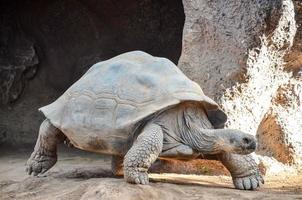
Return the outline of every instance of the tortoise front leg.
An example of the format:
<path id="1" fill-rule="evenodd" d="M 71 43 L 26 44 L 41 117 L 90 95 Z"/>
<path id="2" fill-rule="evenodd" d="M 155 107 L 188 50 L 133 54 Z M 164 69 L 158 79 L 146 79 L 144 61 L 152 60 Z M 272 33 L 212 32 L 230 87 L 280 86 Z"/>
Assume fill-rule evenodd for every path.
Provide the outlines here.
<path id="1" fill-rule="evenodd" d="M 259 187 L 260 187 L 261 183 L 264 184 L 264 181 L 261 175 L 258 167 L 255 161 L 250 154 L 248 155 L 233 154 L 229 153 L 226 153 L 218 155 L 218 158 L 230 172 L 232 177 L 235 188 L 245 190 L 253 190 Z"/>
<path id="2" fill-rule="evenodd" d="M 124 160 L 124 178 L 127 182 L 131 183 L 140 184 L 149 184 L 149 178 L 147 172 L 152 163 L 155 161 L 162 150 L 163 142 L 163 134 L 162 130 L 160 126 L 156 124 L 149 124 L 144 128 L 143 132 L 139 135 L 137 139 L 133 145 L 127 153 Z"/>

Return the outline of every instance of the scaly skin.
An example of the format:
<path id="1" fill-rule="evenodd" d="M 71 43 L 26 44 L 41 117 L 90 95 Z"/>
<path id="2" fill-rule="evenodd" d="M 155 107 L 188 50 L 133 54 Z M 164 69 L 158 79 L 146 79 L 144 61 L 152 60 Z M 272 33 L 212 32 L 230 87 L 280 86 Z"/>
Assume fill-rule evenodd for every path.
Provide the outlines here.
<path id="1" fill-rule="evenodd" d="M 27 162 L 26 165 L 27 165 L 26 170 L 30 176 L 32 174 L 35 176 L 39 175 L 44 173 L 54 165 L 57 161 L 57 155 L 56 153 L 57 149 L 57 145 L 64 142 L 65 137 L 61 132 L 60 130 L 55 127 L 50 123 L 48 119 L 44 120 L 40 127 L 38 139 L 35 146 L 34 150 Z"/>
<path id="2" fill-rule="evenodd" d="M 149 124 L 144 128 L 143 132 L 139 135 L 137 139 L 131 148 L 127 153 L 124 160 L 124 178 L 127 182 L 131 183 L 140 184 L 149 184 L 149 179 L 147 171 L 151 165 L 155 161 L 162 150 L 163 142 L 163 134 L 162 130 L 160 126 L 155 124 Z"/>
<path id="3" fill-rule="evenodd" d="M 232 176 L 235 188 L 243 190 L 253 190 L 260 186 L 260 185 L 265 183 L 261 175 L 258 167 L 256 163 L 250 154 L 248 155 L 242 155 L 236 154 L 226 153 L 218 156 L 219 160 L 221 160 L 221 161 L 230 172 Z"/>

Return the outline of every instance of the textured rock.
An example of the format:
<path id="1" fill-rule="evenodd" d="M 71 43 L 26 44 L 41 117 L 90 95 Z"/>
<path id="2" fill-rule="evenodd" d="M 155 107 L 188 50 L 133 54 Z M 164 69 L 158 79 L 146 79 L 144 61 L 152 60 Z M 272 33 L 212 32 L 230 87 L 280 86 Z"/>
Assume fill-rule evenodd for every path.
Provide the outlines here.
<path id="1" fill-rule="evenodd" d="M 292 45 L 296 30 L 296 26 L 294 18 L 294 11 L 292 2 L 288 1 L 284 1 L 284 5 L 282 7 L 282 14 L 276 28 L 269 37 L 263 36 L 261 43 L 259 48 L 254 48 L 249 51 L 249 55 L 246 64 L 246 71 L 243 75 L 245 78 L 244 82 L 227 89 L 221 99 L 221 103 L 231 119 L 228 122 L 228 126 L 241 129 L 247 132 L 254 134 L 257 132 L 257 128 L 271 105 L 272 98 L 275 96 L 279 86 L 289 81 L 290 74 L 283 71 L 283 58 L 284 56 Z"/>
<path id="2" fill-rule="evenodd" d="M 9 14 L 13 11 L 13 5 L 9 4 L 6 8 L 1 10 L 0 17 L 1 22 L 0 37 L 0 106 L 14 101 L 18 99 L 22 92 L 28 79 L 32 79 L 36 72 L 38 63 L 38 58 L 36 53 L 34 44 L 22 31 L 15 20 L 14 16 Z"/>
<path id="3" fill-rule="evenodd" d="M 2 49 L 0 51 L 6 55 L 2 56 L 9 59 L 0 59 L 0 78 L 1 76 L 0 83 L 0 104 L 5 104 L 13 102 L 18 99 L 22 92 L 25 86 L 26 81 L 34 76 L 37 70 L 38 60 L 33 44 L 29 41 L 24 38 L 20 38 L 15 45 L 10 43 Z M 8 45 L 11 49 L 13 46 L 12 52 L 6 52 Z"/>
<path id="4" fill-rule="evenodd" d="M 288 83 L 280 86 L 275 97 L 271 108 L 267 114 L 266 117 L 259 127 L 258 132 L 259 141 L 261 142 L 259 147 L 261 153 L 266 156 L 270 155 L 280 162 L 287 164 L 291 164 L 302 165 L 302 139 L 301 135 L 302 125 L 302 77 L 299 79 L 291 78 Z M 262 124 L 265 126 L 264 128 Z"/>
<path id="5" fill-rule="evenodd" d="M 297 76 L 301 76 L 302 60 L 302 3 L 300 0 L 296 0 L 294 1 L 295 11 L 295 17 L 297 26 L 297 30 L 293 45 L 290 52 L 285 57 L 286 64 L 285 67 L 286 70 L 289 71 L 293 72 L 293 76 Z"/>
<path id="6" fill-rule="evenodd" d="M 281 5 L 281 1 L 268 0 L 264 1 L 245 1 L 240 2 L 232 0 L 224 1 L 220 1 L 216 0 L 212 1 L 189 1 L 183 0 L 186 17 L 183 34 L 183 47 L 181 57 L 179 61 L 179 67 L 190 77 L 199 83 L 204 91 L 212 97 L 219 98 L 226 89 L 232 86 L 239 81 L 244 81 L 243 72 L 245 72 L 249 49 L 259 46 L 260 42 L 260 38 L 264 33 L 272 30 L 272 25 L 277 26 L 274 24 L 275 18 L 271 19 L 270 16 L 274 15 L 277 19 L 280 14 L 278 11 Z"/>
<path id="7" fill-rule="evenodd" d="M 297 76 L 301 67 L 298 56 L 299 52 L 300 41 L 294 40 L 298 44 L 293 43 L 296 30 L 295 11 L 293 2 L 289 0 L 283 0 L 273 1 L 268 0 L 264 1 L 251 1 L 247 2 L 229 1 L 183 1 L 186 17 L 183 39 L 183 50 L 178 66 L 189 76 L 200 84 L 206 93 L 218 100 L 229 117 L 226 127 L 239 129 L 259 137 L 259 154 L 258 159 L 267 169 L 268 173 L 278 171 L 270 169 L 275 165 L 266 165 L 265 159 L 282 164 L 298 166 L 293 164 L 300 162 L 302 145 L 298 136 L 302 125 L 300 91 L 301 80 L 293 77 Z M 288 60 L 298 59 L 289 65 L 285 65 L 285 54 Z M 284 103 L 278 101 L 279 95 L 284 96 Z M 289 51 L 293 44 L 295 51 Z M 299 6 L 296 2 L 296 13 Z M 287 169 L 281 167 L 279 171 Z"/>

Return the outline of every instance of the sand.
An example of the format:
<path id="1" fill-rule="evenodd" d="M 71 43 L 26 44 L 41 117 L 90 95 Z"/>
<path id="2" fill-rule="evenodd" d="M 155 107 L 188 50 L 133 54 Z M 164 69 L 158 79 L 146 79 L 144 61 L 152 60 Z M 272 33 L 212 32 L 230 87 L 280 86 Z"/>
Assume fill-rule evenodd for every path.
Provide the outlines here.
<path id="1" fill-rule="evenodd" d="M 207 199 L 280 199 L 302 199 L 302 176 L 285 176 L 265 177 L 266 182 L 265 185 L 256 191 L 242 191 L 234 189 L 230 176 L 205 176 L 197 175 L 161 174 L 150 174 L 151 180 L 150 185 L 134 185 L 126 183 L 121 177 L 114 177 L 110 171 L 110 157 L 88 153 L 72 149 L 63 149 L 59 154 L 59 158 L 57 163 L 45 176 L 37 177 L 28 176 L 25 172 L 25 163 L 30 153 L 27 149 L 20 149 L 16 151 L 1 150 L 0 161 L 0 200 L 20 199 L 24 200 L 33 199 L 68 199 L 72 200 L 83 199 L 109 199 L 124 200 L 157 199 L 184 199 L 188 200 Z"/>

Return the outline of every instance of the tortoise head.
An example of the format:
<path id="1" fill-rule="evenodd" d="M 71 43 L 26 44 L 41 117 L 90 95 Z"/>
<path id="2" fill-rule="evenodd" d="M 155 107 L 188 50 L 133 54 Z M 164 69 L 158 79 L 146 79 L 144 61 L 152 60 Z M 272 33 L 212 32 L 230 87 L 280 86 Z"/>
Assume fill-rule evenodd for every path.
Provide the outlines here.
<path id="1" fill-rule="evenodd" d="M 203 154 L 217 154 L 225 152 L 229 153 L 246 154 L 252 153 L 256 148 L 256 140 L 254 136 L 250 135 L 238 130 L 230 129 L 206 129 L 198 127 L 199 126 L 195 127 L 191 125 L 191 126 L 186 133 L 186 136 L 183 137 L 186 144 Z"/>
<path id="2" fill-rule="evenodd" d="M 249 134 L 247 134 L 241 131 L 233 129 L 214 129 L 208 133 L 204 132 L 203 134 L 211 134 L 216 135 L 217 140 L 216 140 L 214 148 L 219 149 L 224 152 L 234 153 L 241 154 L 248 154 L 254 152 L 256 148 L 256 141 L 255 137 Z"/>
<path id="3" fill-rule="evenodd" d="M 182 131 L 182 136 L 184 143 L 185 143 L 201 153 L 206 154 L 216 154 L 224 152 L 242 154 L 248 154 L 253 152 L 256 148 L 256 141 L 255 137 L 251 135 L 238 130 L 232 129 L 213 129 L 210 122 L 209 122 L 205 113 L 201 110 L 197 109 L 193 110 L 188 108 L 184 114 L 184 126 L 186 131 Z"/>

